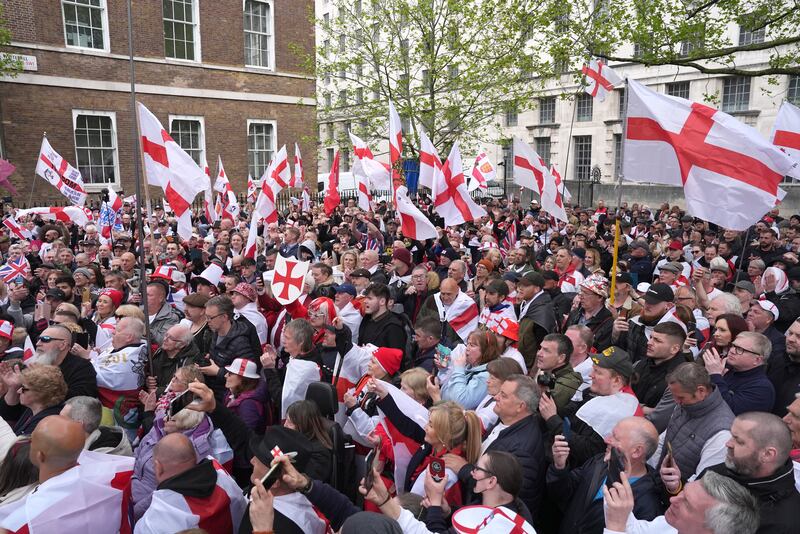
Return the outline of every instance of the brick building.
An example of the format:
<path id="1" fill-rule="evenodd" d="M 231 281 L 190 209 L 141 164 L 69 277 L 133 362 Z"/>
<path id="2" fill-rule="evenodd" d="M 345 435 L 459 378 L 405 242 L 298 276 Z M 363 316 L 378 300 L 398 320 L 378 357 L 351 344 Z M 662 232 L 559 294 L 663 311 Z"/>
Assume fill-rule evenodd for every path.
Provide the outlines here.
<path id="1" fill-rule="evenodd" d="M 177 142 L 199 162 L 207 159 L 214 174 L 219 154 L 236 192 L 245 192 L 248 172 L 258 179 L 276 150 L 285 143 L 291 156 L 294 142 L 300 143 L 307 176 L 316 176 L 315 79 L 303 72 L 303 55 L 314 52 L 314 27 L 307 14 L 313 9 L 312 0 L 151 0 L 132 3 L 137 98 L 155 114 Z M 52 147 L 81 171 L 88 190 L 95 193 L 110 185 L 128 195 L 135 191 L 132 119 L 130 110 L 127 1 L 121 0 L 0 0 L 12 39 L 8 52 L 23 57 L 25 68 L 16 78 L 0 78 L 0 154 L 18 167 L 11 179 L 21 194 L 14 204 L 26 204 L 34 182 L 33 205 L 66 200 L 34 172 L 42 135 L 45 130 Z"/>

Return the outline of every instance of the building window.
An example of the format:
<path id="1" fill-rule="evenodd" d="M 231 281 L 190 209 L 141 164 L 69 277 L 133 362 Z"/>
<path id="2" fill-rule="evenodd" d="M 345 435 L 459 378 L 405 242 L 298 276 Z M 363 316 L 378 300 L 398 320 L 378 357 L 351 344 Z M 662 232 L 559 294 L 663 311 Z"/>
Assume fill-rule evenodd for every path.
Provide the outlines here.
<path id="1" fill-rule="evenodd" d="M 119 183 L 117 144 L 115 124 L 116 116 L 114 112 L 100 112 L 73 110 L 73 120 L 77 167 L 82 176 L 84 183 L 102 185 Z"/>
<path id="2" fill-rule="evenodd" d="M 324 95 L 324 103 L 326 108 L 331 108 L 332 104 L 332 100 L 331 93 L 327 91 Z"/>
<path id="3" fill-rule="evenodd" d="M 549 166 L 551 161 L 551 137 L 537 137 L 534 139 L 535 143 L 536 151 L 540 157 L 544 160 L 545 164 Z"/>
<path id="4" fill-rule="evenodd" d="M 341 171 L 344 172 L 350 172 L 350 153 L 349 149 L 341 149 L 340 153 Z"/>
<path id="5" fill-rule="evenodd" d="M 681 98 L 685 99 L 689 99 L 690 82 L 686 81 L 684 82 L 675 82 L 666 84 L 666 93 L 667 95 Z"/>
<path id="6" fill-rule="evenodd" d="M 787 101 L 795 105 L 800 105 L 800 75 L 790 75 L 788 81 L 787 98 L 786 96 Z"/>
<path id="7" fill-rule="evenodd" d="M 574 179 L 579 180 L 589 180 L 591 175 L 591 163 L 592 141 L 592 136 L 574 136 L 575 156 L 574 164 L 575 172 Z"/>
<path id="8" fill-rule="evenodd" d="M 245 65 L 266 68 L 273 68 L 271 57 L 274 49 L 273 43 L 272 20 L 272 4 L 262 0 L 244 0 L 244 29 L 245 51 Z"/>
<path id="9" fill-rule="evenodd" d="M 589 122 L 592 120 L 593 108 L 593 98 L 591 95 L 583 93 L 577 97 L 575 106 L 577 106 L 576 115 L 576 120 L 579 122 Z"/>
<path id="10" fill-rule="evenodd" d="M 326 151 L 327 155 L 328 171 L 329 172 L 332 170 L 335 157 L 335 149 L 333 148 L 327 148 Z"/>
<path id="11" fill-rule="evenodd" d="M 729 112 L 744 111 L 749 109 L 750 88 L 751 80 L 749 77 L 740 76 L 738 77 L 729 77 L 724 80 L 722 106 L 722 111 Z"/>
<path id="12" fill-rule="evenodd" d="M 763 43 L 765 39 L 765 28 L 764 26 L 752 31 L 748 25 L 742 24 L 739 29 L 739 46 L 745 46 L 747 45 Z"/>
<path id="13" fill-rule="evenodd" d="M 163 0 L 163 17 L 165 48 L 165 57 L 193 61 L 200 61 L 199 17 L 197 11 L 197 4 L 192 0 Z"/>
<path id="14" fill-rule="evenodd" d="M 505 122 L 505 126 L 510 127 L 514 127 L 518 125 L 518 112 L 516 107 L 509 107 L 505 112 L 504 120 Z"/>
<path id="15" fill-rule="evenodd" d="M 347 89 L 343 89 L 339 91 L 338 96 L 338 100 L 337 104 L 339 107 L 343 107 L 347 105 Z"/>
<path id="16" fill-rule="evenodd" d="M 356 104 L 360 105 L 364 103 L 363 88 L 356 88 L 355 92 L 355 96 Z"/>
<path id="17" fill-rule="evenodd" d="M 106 30 L 108 24 L 106 6 L 106 0 L 62 0 L 62 8 L 66 46 L 109 51 L 108 34 Z"/>
<path id="18" fill-rule="evenodd" d="M 274 122 L 248 120 L 248 171 L 253 176 L 262 176 L 274 154 L 276 141 L 275 124 Z"/>
<path id="19" fill-rule="evenodd" d="M 343 34 L 339 36 L 338 41 L 338 50 L 339 54 L 344 54 L 346 51 L 346 36 Z"/>
<path id="20" fill-rule="evenodd" d="M 621 172 L 622 158 L 622 134 L 614 134 L 614 177 L 619 178 Z"/>
<path id="21" fill-rule="evenodd" d="M 505 183 L 513 180 L 513 160 L 514 156 L 513 151 L 513 142 L 510 140 L 506 140 L 502 145 L 502 155 L 504 170 L 503 174 Z"/>
<path id="22" fill-rule="evenodd" d="M 173 139 L 184 151 L 188 153 L 197 164 L 202 166 L 205 158 L 204 121 L 202 117 L 170 116 L 170 135 Z"/>
<path id="23" fill-rule="evenodd" d="M 539 98 L 539 124 L 555 124 L 555 116 L 556 98 L 554 97 Z"/>
<path id="24" fill-rule="evenodd" d="M 625 94 L 625 89 L 620 89 L 616 91 L 618 96 L 618 116 L 621 118 L 625 116 L 625 107 L 626 103 Z"/>

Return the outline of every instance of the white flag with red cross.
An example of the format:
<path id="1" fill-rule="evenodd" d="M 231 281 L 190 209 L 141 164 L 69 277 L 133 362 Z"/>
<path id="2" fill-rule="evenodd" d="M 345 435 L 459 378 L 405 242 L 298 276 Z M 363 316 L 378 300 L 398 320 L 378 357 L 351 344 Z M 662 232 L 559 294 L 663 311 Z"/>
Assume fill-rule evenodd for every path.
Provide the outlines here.
<path id="1" fill-rule="evenodd" d="M 530 145 L 515 137 L 513 141 L 513 149 L 514 159 L 513 170 L 514 182 L 523 187 L 536 191 L 540 194 L 542 209 L 558 219 L 566 222 L 567 218 L 560 192 L 557 188 L 555 178 L 550 172 L 544 161 Z"/>
<path id="2" fill-rule="evenodd" d="M 598 59 L 591 59 L 588 65 L 584 64 L 582 72 L 585 76 L 586 85 L 584 90 L 591 96 L 597 98 L 598 101 L 603 102 L 608 94 L 613 91 L 615 85 L 622 83 L 622 78 L 612 69 L 603 63 L 603 61 Z"/>
<path id="3" fill-rule="evenodd" d="M 272 282 L 272 291 L 275 298 L 281 305 L 287 305 L 298 299 L 302 292 L 305 277 L 310 266 L 310 262 L 304 262 L 293 259 L 286 258 L 279 254 L 276 258 L 275 267 Z"/>
<path id="4" fill-rule="evenodd" d="M 204 172 L 191 157 L 171 137 L 163 127 L 158 119 L 141 103 L 137 103 L 137 107 L 141 138 L 141 147 L 144 157 L 144 166 L 148 184 L 161 187 L 166 198 L 178 219 L 178 235 L 184 240 L 189 240 L 192 232 L 191 217 L 191 205 L 197 195 L 203 192 L 207 180 Z"/>
<path id="5" fill-rule="evenodd" d="M 253 179 L 252 174 L 248 174 L 247 183 L 247 201 L 251 203 L 255 202 L 258 191 L 258 186 Z"/>
<path id="6" fill-rule="evenodd" d="M 17 222 L 13 215 L 12 215 L 3 220 L 3 225 L 6 226 L 13 235 L 22 240 L 28 240 L 33 238 L 32 232 L 22 225 Z"/>
<path id="7" fill-rule="evenodd" d="M 289 187 L 291 180 L 291 169 L 289 163 L 287 150 L 284 144 L 278 151 L 275 156 L 271 168 L 270 177 L 279 185 L 283 188 Z"/>
<path id="8" fill-rule="evenodd" d="M 458 144 L 454 143 L 447 159 L 439 170 L 434 174 L 433 191 L 433 197 L 435 209 L 444 219 L 446 226 L 456 226 L 476 219 L 486 215 L 486 211 L 475 203 L 469 194 L 462 169 L 461 158 Z"/>
<path id="9" fill-rule="evenodd" d="M 351 132 L 348 132 L 353 146 L 353 153 L 355 157 L 354 168 L 354 173 L 361 172 L 367 177 L 370 185 L 369 189 L 390 189 L 391 177 L 389 165 L 376 160 L 367 143 Z M 355 169 L 356 162 L 359 167 Z"/>
<path id="10" fill-rule="evenodd" d="M 87 196 L 81 174 L 78 170 L 73 167 L 52 148 L 46 137 L 43 137 L 40 152 L 35 171 L 40 176 L 57 188 L 68 200 L 77 206 L 84 206 Z"/>
<path id="11" fill-rule="evenodd" d="M 772 134 L 772 140 L 773 144 L 779 147 L 792 157 L 796 162 L 800 162 L 800 108 L 788 102 L 784 102 L 779 110 Z M 787 175 L 800 180 L 800 167 L 796 167 Z"/>
<path id="12" fill-rule="evenodd" d="M 390 159 L 392 190 L 396 191 L 401 184 L 402 179 L 401 175 L 402 155 L 402 123 L 391 99 L 389 102 L 389 137 Z"/>
<path id="13" fill-rule="evenodd" d="M 408 191 L 406 185 L 400 185 L 395 191 L 395 208 L 400 218 L 402 235 L 411 239 L 423 241 L 427 239 L 434 239 L 438 237 L 438 232 L 433 224 L 419 209 L 411 200 L 408 195 Z"/>
<path id="14" fill-rule="evenodd" d="M 20 219 L 30 215 L 37 215 L 46 220 L 55 220 L 66 223 L 74 223 L 79 226 L 84 226 L 92 220 L 92 212 L 86 208 L 75 206 L 67 206 L 65 207 L 40 207 L 18 210 L 15 216 Z"/>
<path id="15" fill-rule="evenodd" d="M 291 181 L 290 186 L 296 188 L 302 188 L 304 183 L 304 174 L 302 161 L 302 157 L 298 143 L 295 143 L 294 164 L 293 175 Z"/>
<path id="16" fill-rule="evenodd" d="M 234 221 L 240 212 L 240 207 L 238 201 L 227 176 L 220 156 L 218 156 L 218 172 L 214 187 L 216 190 L 222 194 L 223 212 L 223 217 Z"/>
<path id="17" fill-rule="evenodd" d="M 206 178 L 204 178 L 204 208 L 206 219 L 209 225 L 217 221 L 217 215 L 214 203 L 214 194 L 213 185 L 211 178 L 210 169 L 207 162 L 204 157 L 202 165 Z"/>
<path id="18" fill-rule="evenodd" d="M 418 185 L 427 187 L 432 190 L 436 174 L 441 170 L 442 164 L 441 160 L 434 146 L 425 132 L 420 130 L 419 133 L 420 140 L 419 163 L 419 170 Z"/>
<path id="19" fill-rule="evenodd" d="M 485 152 L 481 152 L 476 158 L 472 169 L 471 176 L 472 178 L 469 183 L 468 189 L 470 192 L 479 188 L 485 191 L 488 189 L 488 181 L 496 180 L 496 171 L 490 160 Z"/>
<path id="20" fill-rule="evenodd" d="M 556 187 L 558 191 L 563 193 L 562 195 L 563 199 L 567 202 L 571 202 L 572 198 L 571 194 L 566 187 L 564 183 L 560 173 L 557 169 L 555 164 L 551 162 L 550 172 L 553 176 L 555 180 Z"/>
<path id="21" fill-rule="evenodd" d="M 735 118 L 706 105 L 658 93 L 630 79 L 623 167 L 623 177 L 631 181 L 656 183 L 683 187 L 688 213 L 729 229 L 744 230 L 756 222 L 786 195 L 779 185 L 785 176 L 796 170 L 798 163 L 762 136 L 758 131 Z"/>

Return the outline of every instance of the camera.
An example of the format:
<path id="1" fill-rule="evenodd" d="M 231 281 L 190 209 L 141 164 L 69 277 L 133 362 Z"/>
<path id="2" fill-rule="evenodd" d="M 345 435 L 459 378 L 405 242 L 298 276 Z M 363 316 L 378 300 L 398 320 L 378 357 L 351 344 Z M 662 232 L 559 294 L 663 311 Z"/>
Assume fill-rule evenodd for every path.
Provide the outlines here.
<path id="1" fill-rule="evenodd" d="M 552 372 L 546 371 L 539 374 L 536 378 L 537 384 L 542 387 L 546 388 L 550 390 L 554 389 L 556 385 L 556 377 Z"/>

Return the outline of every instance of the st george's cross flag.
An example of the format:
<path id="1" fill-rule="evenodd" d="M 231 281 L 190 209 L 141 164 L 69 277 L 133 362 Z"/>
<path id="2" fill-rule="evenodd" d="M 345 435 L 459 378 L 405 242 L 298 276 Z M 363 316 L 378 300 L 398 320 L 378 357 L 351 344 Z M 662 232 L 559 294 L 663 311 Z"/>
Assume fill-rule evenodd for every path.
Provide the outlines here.
<path id="1" fill-rule="evenodd" d="M 223 217 L 234 221 L 238 216 L 240 212 L 240 207 L 237 199 L 226 173 L 220 156 L 218 156 L 218 171 L 214 186 L 215 190 L 222 194 Z"/>
<path id="2" fill-rule="evenodd" d="M 607 95 L 613 91 L 615 86 L 623 82 L 622 78 L 612 69 L 606 65 L 599 59 L 591 59 L 588 65 L 584 64 L 582 71 L 585 77 L 585 91 L 600 102 L 604 101 Z"/>
<path id="3" fill-rule="evenodd" d="M 51 147 L 46 137 L 43 137 L 39 156 L 36 167 L 36 173 L 58 189 L 60 193 L 76 206 L 84 206 L 88 196 L 80 172 L 71 165 Z"/>
<path id="4" fill-rule="evenodd" d="M 67 206 L 65 207 L 38 207 L 19 210 L 16 213 L 16 217 L 20 219 L 30 215 L 37 215 L 45 220 L 55 220 L 65 223 L 73 223 L 79 226 L 84 226 L 92 220 L 92 212 L 86 208 L 75 206 Z"/>
<path id="5" fill-rule="evenodd" d="M 470 192 L 480 188 L 480 189 L 484 191 L 488 189 L 488 182 L 496 179 L 496 171 L 494 167 L 485 152 L 481 152 L 475 159 L 471 173 L 471 177 L 468 188 Z"/>
<path id="6" fill-rule="evenodd" d="M 3 220 L 3 224 L 16 238 L 24 240 L 28 240 L 33 238 L 32 232 L 22 225 L 17 222 L 14 216 L 10 216 Z"/>
<path id="7" fill-rule="evenodd" d="M 557 219 L 567 222 L 567 218 L 560 192 L 557 188 L 555 178 L 550 172 L 544 161 L 532 147 L 515 136 L 513 142 L 514 159 L 513 170 L 514 182 L 523 187 L 536 191 L 540 194 L 542 209 Z"/>
<path id="8" fill-rule="evenodd" d="M 474 202 L 469 194 L 462 168 L 460 151 L 457 143 L 454 143 L 447 159 L 434 174 L 433 189 L 433 198 L 435 209 L 444 219 L 446 226 L 456 226 L 477 219 L 486 215 L 486 211 Z"/>
<path id="9" fill-rule="evenodd" d="M 399 117 L 390 100 L 389 106 L 390 110 L 389 131 L 390 143 L 390 155 L 392 163 L 392 185 L 395 208 L 400 219 L 401 231 L 404 237 L 422 241 L 428 239 L 434 239 L 438 237 L 438 232 L 432 223 L 409 198 L 407 187 L 402 181 L 400 170 L 401 163 L 400 158 L 402 150 L 402 135 Z"/>
<path id="10" fill-rule="evenodd" d="M 402 124 L 399 116 L 392 101 L 389 99 L 389 140 L 390 166 L 392 189 L 394 192 L 402 183 Z"/>
<path id="11" fill-rule="evenodd" d="M 773 144 L 785 151 L 795 161 L 800 162 L 800 108 L 788 102 L 784 102 L 779 109 L 771 137 Z M 800 166 L 792 169 L 788 175 L 796 179 L 800 179 Z"/>
<path id="12" fill-rule="evenodd" d="M 142 150 L 147 184 L 162 187 L 166 199 L 172 208 L 178 220 L 178 234 L 182 240 L 189 241 L 192 231 L 191 218 L 191 205 L 197 195 L 203 192 L 207 183 L 205 172 L 197 164 L 171 137 L 163 127 L 158 119 L 143 105 L 137 102 L 137 111 L 140 128 Z"/>
<path id="13" fill-rule="evenodd" d="M 251 203 L 255 202 L 258 191 L 258 187 L 256 183 L 255 183 L 251 174 L 248 174 L 247 183 L 247 201 Z"/>
<path id="14" fill-rule="evenodd" d="M 440 321 L 448 323 L 453 329 L 465 345 L 468 335 L 474 331 L 478 326 L 479 309 L 477 305 L 473 299 L 460 290 L 453 303 L 448 306 L 443 303 L 439 293 L 434 294 L 434 299 L 437 309 Z"/>
<path id="15" fill-rule="evenodd" d="M 325 184 L 324 197 L 324 201 L 323 205 L 326 216 L 330 217 L 334 212 L 337 206 L 341 203 L 341 199 L 339 191 L 339 171 L 340 151 L 337 149 L 329 174 L 328 178 Z"/>
<path id="16" fill-rule="evenodd" d="M 557 169 L 555 163 L 551 163 L 550 172 L 554 176 L 557 190 L 562 193 L 562 197 L 565 202 L 571 202 L 572 198 L 571 194 L 564 183 L 560 173 Z"/>
<path id="17" fill-rule="evenodd" d="M 294 358 L 291 358 L 287 364 L 285 377 L 281 395 L 281 420 L 285 420 L 288 407 L 296 401 L 305 399 L 308 385 L 321 379 L 321 373 L 319 365 L 313 361 Z"/>
<path id="18" fill-rule="evenodd" d="M 786 194 L 779 186 L 785 176 L 794 173 L 800 164 L 767 140 L 756 130 L 731 116 L 706 105 L 658 93 L 633 80 L 629 80 L 627 119 L 624 150 L 623 178 L 630 181 L 649 182 L 683 187 L 688 213 L 729 229 L 744 231 L 773 208 Z"/>
<path id="19" fill-rule="evenodd" d="M 418 185 L 433 189 L 434 180 L 437 173 L 442 168 L 442 162 L 435 147 L 425 132 L 421 130 L 419 132 L 420 143 L 419 158 L 419 168 Z"/>
<path id="20" fill-rule="evenodd" d="M 281 188 L 285 188 L 289 187 L 292 180 L 291 173 L 291 168 L 289 163 L 287 150 L 285 145 L 283 145 L 276 154 L 271 165 L 270 176 Z"/>
<path id="21" fill-rule="evenodd" d="M 353 153 L 361 171 L 367 176 L 370 185 L 369 189 L 378 190 L 387 190 L 391 188 L 390 169 L 388 164 L 377 161 L 372 152 L 366 143 L 352 132 L 348 132 L 350 138 L 353 145 Z"/>
<path id="22" fill-rule="evenodd" d="M 291 180 L 290 187 L 297 188 L 302 188 L 304 184 L 304 173 L 303 168 L 302 157 L 298 143 L 295 143 L 293 174 Z"/>
<path id="23" fill-rule="evenodd" d="M 204 210 L 207 223 L 211 225 L 218 219 L 215 205 L 213 183 L 212 184 L 210 169 L 207 162 L 204 157 L 202 164 L 202 167 L 206 176 L 204 183 Z"/>

